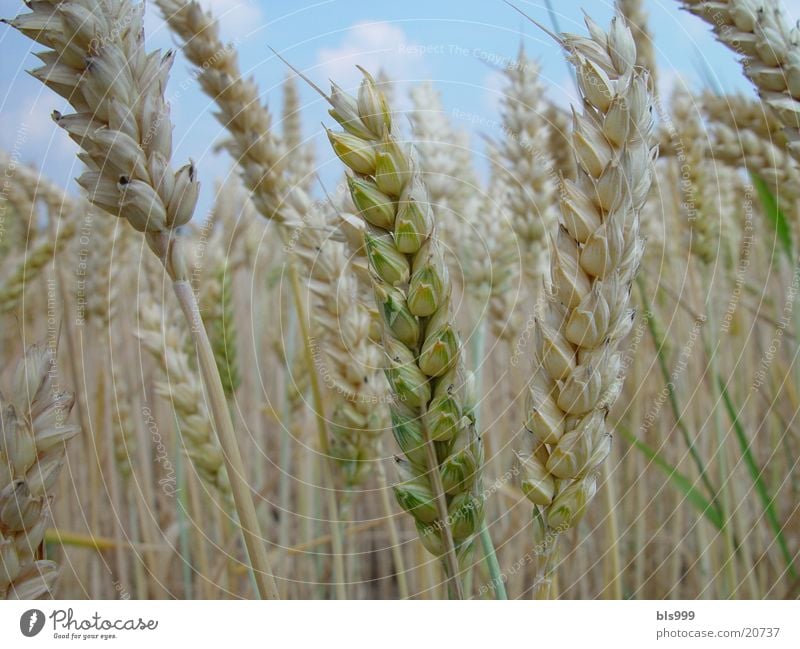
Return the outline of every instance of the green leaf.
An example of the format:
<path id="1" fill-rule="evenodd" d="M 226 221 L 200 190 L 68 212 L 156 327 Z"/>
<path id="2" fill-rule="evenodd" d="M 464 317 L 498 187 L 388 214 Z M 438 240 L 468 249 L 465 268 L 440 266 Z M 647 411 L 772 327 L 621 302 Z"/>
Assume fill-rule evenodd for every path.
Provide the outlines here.
<path id="1" fill-rule="evenodd" d="M 618 426 L 617 429 L 626 440 L 638 449 L 667 476 L 671 483 L 683 493 L 688 501 L 718 529 L 722 530 L 723 522 L 719 510 L 707 500 L 703 494 L 695 487 L 693 481 L 671 464 L 657 451 L 628 431 Z"/>
<path id="2" fill-rule="evenodd" d="M 764 514 L 771 529 L 786 564 L 789 575 L 793 579 L 797 579 L 797 573 L 794 565 L 793 558 L 783 535 L 782 526 L 779 521 L 774 506 L 774 499 L 770 494 L 763 477 L 763 471 L 759 468 L 751 451 L 751 444 L 740 421 L 736 410 L 722 378 L 717 376 L 726 410 L 731 420 L 735 434 L 740 446 L 744 462 L 763 508 Z"/>
<path id="3" fill-rule="evenodd" d="M 776 198 L 764 180 L 752 171 L 750 175 L 756 189 L 761 204 L 767 220 L 772 226 L 780 244 L 784 252 L 790 261 L 793 261 L 793 247 L 789 223 Z"/>

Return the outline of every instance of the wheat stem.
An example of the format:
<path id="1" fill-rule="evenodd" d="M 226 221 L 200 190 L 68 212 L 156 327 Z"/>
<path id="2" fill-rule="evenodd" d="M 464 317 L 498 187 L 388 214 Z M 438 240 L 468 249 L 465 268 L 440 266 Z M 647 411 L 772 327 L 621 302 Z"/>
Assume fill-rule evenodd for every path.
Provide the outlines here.
<path id="1" fill-rule="evenodd" d="M 245 479 L 244 466 L 212 349 L 200 316 L 197 302 L 189 282 L 185 280 L 173 281 L 173 289 L 186 319 L 190 326 L 191 335 L 196 347 L 199 366 L 208 394 L 209 406 L 225 460 L 233 497 L 239 517 L 239 523 L 254 574 L 258 592 L 264 599 L 278 599 L 278 592 L 264 545 L 249 485 Z"/>

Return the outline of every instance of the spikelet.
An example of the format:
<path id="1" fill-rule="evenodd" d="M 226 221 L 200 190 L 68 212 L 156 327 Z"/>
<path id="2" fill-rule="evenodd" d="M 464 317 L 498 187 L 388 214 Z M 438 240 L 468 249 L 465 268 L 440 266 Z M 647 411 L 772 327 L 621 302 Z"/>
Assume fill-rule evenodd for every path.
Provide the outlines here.
<path id="1" fill-rule="evenodd" d="M 191 368 L 182 333 L 178 327 L 165 317 L 161 306 L 151 299 L 141 303 L 139 313 L 139 330 L 137 334 L 142 344 L 151 354 L 160 367 L 163 378 L 155 383 L 155 392 L 168 402 L 174 410 L 184 448 L 200 478 L 220 496 L 224 502 L 231 502 L 232 496 L 221 449 L 214 431 L 202 385 Z"/>
<path id="2" fill-rule="evenodd" d="M 635 67 L 636 53 L 633 37 L 620 16 L 613 18 L 608 35 L 587 16 L 586 23 L 592 38 L 568 34 L 558 37 L 576 68 L 585 107 L 574 117 L 573 144 L 579 169 L 576 181 L 566 181 L 561 200 L 561 221 L 551 251 L 550 294 L 536 324 L 534 373 L 529 389 L 526 426 L 533 435 L 534 451 L 523 455 L 523 487 L 534 505 L 536 538 L 565 531 L 579 522 L 596 490 L 595 473 L 610 450 L 611 432 L 606 425 L 606 415 L 622 387 L 620 347 L 632 324 L 629 297 L 631 283 L 638 268 L 643 243 L 639 236 L 639 214 L 648 194 L 655 151 L 651 144 L 652 118 L 646 71 Z"/>
<path id="3" fill-rule="evenodd" d="M 78 432 L 77 427 L 66 422 L 75 399 L 72 394 L 59 389 L 55 353 L 48 347 L 34 345 L 26 349 L 24 357 L 17 366 L 8 399 L 0 394 L 0 599 L 35 599 L 51 596 L 58 574 L 57 563 L 44 559 L 41 550 L 45 531 L 50 519 L 50 505 L 54 497 L 53 489 L 65 458 L 66 442 Z"/>
<path id="4" fill-rule="evenodd" d="M 656 62 L 652 36 L 648 27 L 648 17 L 643 5 L 643 0 L 617 0 L 618 11 L 623 15 L 635 41 L 637 57 L 636 65 L 648 71 L 651 92 L 656 93 L 658 88 Z"/>
<path id="5" fill-rule="evenodd" d="M 507 210 L 523 251 L 522 271 L 531 292 L 537 296 L 543 273 L 547 265 L 547 248 L 546 235 L 556 217 L 556 178 L 549 152 L 549 134 L 545 118 L 544 88 L 539 78 L 540 66 L 526 56 L 521 47 L 516 61 L 503 71 L 508 83 L 502 106 L 502 119 L 505 135 L 498 149 L 507 174 L 502 180 L 507 190 Z"/>
<path id="6" fill-rule="evenodd" d="M 797 28 L 788 26 L 778 2 L 774 0 L 681 0 L 683 8 L 706 21 L 712 28 L 718 40 L 740 56 L 744 73 L 756 87 L 761 98 L 785 129 L 790 153 L 796 160 L 800 160 L 800 73 L 800 33 Z"/>
<path id="7" fill-rule="evenodd" d="M 143 48 L 143 26 L 144 4 L 134 5 L 128 0 L 109 0 L 105 2 L 43 0 L 29 5 L 31 12 L 17 16 L 8 23 L 25 35 L 49 48 L 38 55 L 44 65 L 32 71 L 33 76 L 68 101 L 75 112 L 70 114 L 53 113 L 53 118 L 82 149 L 80 158 L 88 168 L 78 180 L 92 203 L 110 213 L 127 219 L 135 229 L 146 234 L 147 242 L 165 265 L 173 279 L 182 275 L 181 259 L 173 259 L 169 232 L 191 220 L 200 188 L 192 162 L 176 170 L 171 169 L 172 127 L 164 92 L 174 54 L 146 53 Z"/>
<path id="8" fill-rule="evenodd" d="M 415 519 L 422 543 L 434 554 L 445 557 L 445 569 L 456 584 L 459 570 L 457 557 L 467 551 L 484 518 L 482 496 L 478 487 L 483 448 L 470 417 L 472 407 L 467 399 L 461 345 L 452 314 L 451 287 L 426 188 L 409 150 L 397 138 L 385 98 L 366 71 L 357 98 L 344 94 L 335 84 L 329 97 L 331 113 L 344 132 L 327 131 L 334 150 L 359 183 L 355 191 L 351 182 L 354 202 L 366 224 L 365 245 L 374 282 L 376 302 L 383 321 L 383 341 L 388 363 L 387 375 L 395 400 L 391 408 L 394 435 L 405 457 L 397 462 L 402 481 L 396 488 L 397 501 Z M 376 213 L 372 209 L 377 203 L 383 207 Z"/>

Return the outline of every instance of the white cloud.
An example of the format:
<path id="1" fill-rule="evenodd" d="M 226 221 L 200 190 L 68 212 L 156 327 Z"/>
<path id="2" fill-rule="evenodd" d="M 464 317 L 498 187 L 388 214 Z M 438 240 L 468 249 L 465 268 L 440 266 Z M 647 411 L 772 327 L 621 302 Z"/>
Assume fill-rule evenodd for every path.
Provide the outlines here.
<path id="1" fill-rule="evenodd" d="M 361 65 L 375 73 L 382 68 L 392 80 L 400 82 L 417 81 L 425 76 L 424 53 L 427 49 L 410 40 L 402 28 L 384 21 L 370 22 L 364 21 L 355 24 L 349 28 L 341 45 L 335 48 L 325 48 L 318 50 L 317 61 L 321 75 L 325 75 L 344 88 L 352 89 L 360 82 L 361 76 L 355 65 Z"/>

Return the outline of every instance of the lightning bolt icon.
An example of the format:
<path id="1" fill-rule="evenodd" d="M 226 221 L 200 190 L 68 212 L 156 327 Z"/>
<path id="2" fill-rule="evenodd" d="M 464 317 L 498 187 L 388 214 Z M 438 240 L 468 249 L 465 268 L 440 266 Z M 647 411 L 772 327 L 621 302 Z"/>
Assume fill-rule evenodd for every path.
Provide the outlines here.
<path id="1" fill-rule="evenodd" d="M 37 612 L 33 611 L 30 616 L 29 621 L 29 633 L 33 628 L 37 621 L 38 616 Z"/>

